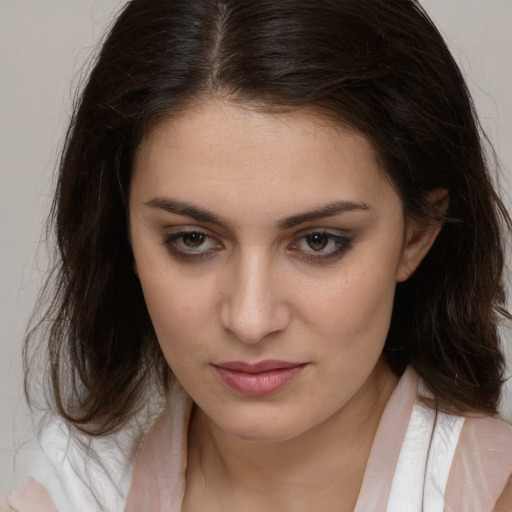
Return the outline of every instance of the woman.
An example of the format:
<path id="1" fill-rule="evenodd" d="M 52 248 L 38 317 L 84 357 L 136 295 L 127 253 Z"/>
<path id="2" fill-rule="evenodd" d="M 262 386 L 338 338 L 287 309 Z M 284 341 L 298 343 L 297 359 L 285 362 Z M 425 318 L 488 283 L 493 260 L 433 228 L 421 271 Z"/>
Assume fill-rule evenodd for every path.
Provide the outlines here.
<path id="1" fill-rule="evenodd" d="M 409 0 L 193 0 L 132 0 L 122 12 L 104 44 L 76 110 L 64 149 L 53 212 L 59 255 L 51 301 L 43 321 L 27 338 L 27 370 L 33 369 L 32 348 L 43 327 L 48 367 L 47 393 L 54 411 L 40 431 L 42 454 L 26 484 L 11 494 L 10 509 L 73 510 L 247 510 L 396 511 L 487 510 L 508 505 L 496 502 L 512 472 L 512 428 L 495 418 L 504 373 L 496 322 L 505 314 L 502 283 L 504 227 L 511 222 L 490 181 L 466 84 L 439 34 L 417 3 Z"/>

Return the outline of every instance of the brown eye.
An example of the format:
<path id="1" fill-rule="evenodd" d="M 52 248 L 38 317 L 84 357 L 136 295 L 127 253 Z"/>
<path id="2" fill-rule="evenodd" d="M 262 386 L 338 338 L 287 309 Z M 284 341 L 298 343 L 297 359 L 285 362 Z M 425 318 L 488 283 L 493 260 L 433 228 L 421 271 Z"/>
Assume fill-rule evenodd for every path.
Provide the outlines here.
<path id="1" fill-rule="evenodd" d="M 324 234 L 320 233 L 314 233 L 306 236 L 306 241 L 309 247 L 314 251 L 320 251 L 326 248 L 330 240 L 330 238 Z"/>
<path id="2" fill-rule="evenodd" d="M 196 232 L 192 232 L 190 233 L 186 233 L 182 235 L 183 244 L 190 248 L 197 248 L 204 244 L 206 237 L 204 234 Z"/>
<path id="3" fill-rule="evenodd" d="M 345 253 L 351 249 L 352 243 L 352 238 L 330 231 L 312 230 L 305 233 L 298 233 L 296 238 L 287 247 L 288 252 L 301 259 L 318 263 L 338 260 L 342 258 Z"/>
<path id="4" fill-rule="evenodd" d="M 212 257 L 223 249 L 223 244 L 214 238 L 207 233 L 196 230 L 183 231 L 166 235 L 163 239 L 163 244 L 167 249 L 169 253 L 178 259 L 185 261 L 199 261 L 202 259 Z"/>

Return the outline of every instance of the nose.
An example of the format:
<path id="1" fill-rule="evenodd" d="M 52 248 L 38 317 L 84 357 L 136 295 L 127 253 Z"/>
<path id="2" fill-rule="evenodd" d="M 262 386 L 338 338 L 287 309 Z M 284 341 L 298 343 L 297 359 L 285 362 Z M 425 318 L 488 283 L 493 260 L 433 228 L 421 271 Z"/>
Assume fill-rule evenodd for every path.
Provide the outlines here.
<path id="1" fill-rule="evenodd" d="M 283 299 L 283 292 L 280 288 L 279 283 L 274 277 L 270 262 L 266 258 L 255 256 L 245 258 L 235 265 L 226 285 L 228 290 L 221 307 L 221 322 L 223 327 L 234 334 L 238 340 L 248 344 L 256 344 L 268 336 L 284 330 L 290 321 L 290 309 Z"/>

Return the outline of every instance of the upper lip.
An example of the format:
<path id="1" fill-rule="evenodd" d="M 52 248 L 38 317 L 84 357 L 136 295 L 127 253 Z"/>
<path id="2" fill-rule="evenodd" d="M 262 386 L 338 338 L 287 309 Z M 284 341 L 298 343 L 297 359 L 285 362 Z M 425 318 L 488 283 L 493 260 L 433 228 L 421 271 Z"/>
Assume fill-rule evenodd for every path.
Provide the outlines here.
<path id="1" fill-rule="evenodd" d="M 301 363 L 276 360 L 266 360 L 255 363 L 251 363 L 240 361 L 223 362 L 214 364 L 214 366 L 225 369 L 247 373 L 261 373 L 274 370 L 291 368 L 304 365 L 306 363 Z"/>

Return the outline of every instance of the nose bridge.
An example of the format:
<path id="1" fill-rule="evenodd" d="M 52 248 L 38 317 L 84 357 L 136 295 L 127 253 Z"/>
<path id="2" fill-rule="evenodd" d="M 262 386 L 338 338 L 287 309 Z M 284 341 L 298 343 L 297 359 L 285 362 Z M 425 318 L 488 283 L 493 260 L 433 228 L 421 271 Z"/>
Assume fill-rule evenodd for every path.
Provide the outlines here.
<path id="1" fill-rule="evenodd" d="M 230 278 L 229 293 L 224 302 L 221 315 L 223 326 L 235 334 L 238 339 L 246 343 L 256 343 L 269 334 L 282 330 L 288 322 L 289 317 L 287 309 L 280 295 L 274 279 L 276 272 L 271 258 L 261 250 L 255 249 L 240 254 L 233 268 Z"/>

